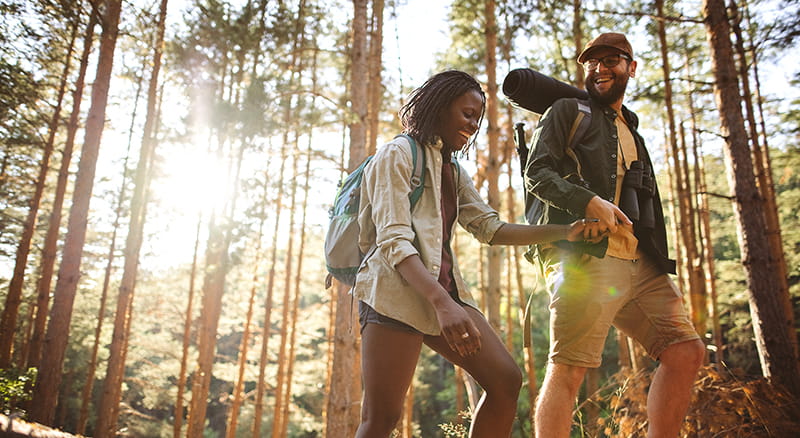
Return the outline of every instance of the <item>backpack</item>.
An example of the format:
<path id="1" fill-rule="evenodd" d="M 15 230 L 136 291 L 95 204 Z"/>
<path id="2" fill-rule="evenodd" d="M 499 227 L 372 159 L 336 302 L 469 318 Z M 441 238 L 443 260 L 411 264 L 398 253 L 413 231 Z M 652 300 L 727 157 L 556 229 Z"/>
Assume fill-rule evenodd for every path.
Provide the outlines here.
<path id="1" fill-rule="evenodd" d="M 567 146 L 564 153 L 571 158 L 576 164 L 576 173 L 580 181 L 584 181 L 581 174 L 581 165 L 575 153 L 575 147 L 585 134 L 591 123 L 591 109 L 588 101 L 577 99 L 578 112 L 568 135 Z M 525 209 L 525 217 L 528 224 L 539 224 L 544 210 L 544 204 L 540 199 L 526 190 L 524 193 Z M 517 145 L 517 150 L 520 162 L 520 168 L 523 179 L 525 178 L 525 171 L 530 151 L 525 139 L 524 126 L 523 122 L 515 124 L 515 132 L 514 139 Z"/>
<path id="2" fill-rule="evenodd" d="M 361 184 L 365 167 L 373 159 L 374 155 L 366 157 L 363 162 L 340 183 L 332 206 L 329 211 L 329 225 L 324 244 L 326 267 L 329 273 L 326 279 L 326 288 L 330 287 L 332 277 L 345 284 L 354 286 L 356 275 L 366 254 L 361 253 L 358 244 L 360 229 L 358 222 L 358 213 L 361 195 Z M 425 155 L 424 151 L 413 138 L 405 134 L 401 134 L 395 137 L 404 137 L 410 145 L 414 170 L 410 181 L 412 189 L 409 195 L 412 210 L 422 194 L 425 169 Z"/>
<path id="3" fill-rule="evenodd" d="M 574 150 L 577 144 L 585 134 L 591 123 L 591 109 L 587 100 L 577 99 L 578 112 L 569 132 L 565 154 L 575 161 L 577 177 L 582 182 L 581 165 Z M 541 222 L 544 209 L 544 204 L 542 200 L 526 190 L 524 192 L 526 222 L 535 226 Z M 525 140 L 524 123 L 515 123 L 514 141 L 517 145 L 517 150 L 520 161 L 521 173 L 524 181 L 527 163 L 530 150 Z M 531 348 L 531 308 L 533 293 L 528 300 L 523 313 L 523 348 Z M 536 265 L 535 260 L 536 245 L 529 245 L 528 249 L 524 255 L 529 262 Z M 544 276 L 545 267 L 539 266 L 542 270 L 540 274 Z"/>

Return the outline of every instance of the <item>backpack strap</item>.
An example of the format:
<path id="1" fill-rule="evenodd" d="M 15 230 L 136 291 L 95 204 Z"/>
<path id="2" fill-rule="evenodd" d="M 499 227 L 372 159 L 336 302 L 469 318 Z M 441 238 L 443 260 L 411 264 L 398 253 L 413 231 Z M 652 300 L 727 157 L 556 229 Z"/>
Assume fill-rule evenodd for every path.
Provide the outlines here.
<path id="1" fill-rule="evenodd" d="M 400 134 L 394 137 L 404 137 L 410 144 L 412 154 L 413 170 L 412 176 L 410 181 L 412 190 L 409 196 L 412 209 L 421 197 L 424 186 L 423 186 L 425 171 L 425 152 L 413 138 L 407 134 Z M 418 155 L 423 158 L 418 159 Z"/>
<path id="2" fill-rule="evenodd" d="M 588 129 L 591 122 L 591 109 L 587 101 L 583 100 L 577 100 L 577 107 L 578 111 L 575 119 L 573 123 L 568 137 L 567 146 L 565 152 L 576 164 L 577 174 L 580 179 L 583 180 L 581 172 L 581 165 L 575 153 L 575 147 L 585 134 Z"/>

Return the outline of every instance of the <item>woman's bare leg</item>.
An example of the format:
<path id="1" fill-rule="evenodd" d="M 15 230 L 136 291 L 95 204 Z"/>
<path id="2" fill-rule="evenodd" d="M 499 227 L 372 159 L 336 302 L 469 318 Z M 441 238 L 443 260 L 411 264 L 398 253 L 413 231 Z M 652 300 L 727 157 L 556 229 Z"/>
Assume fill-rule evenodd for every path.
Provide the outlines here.
<path id="1" fill-rule="evenodd" d="M 485 390 L 474 412 L 469 436 L 473 438 L 494 437 L 509 437 L 515 416 L 518 397 L 522 382 L 522 377 L 519 368 L 497 335 L 480 312 L 468 306 L 464 306 L 481 333 L 481 349 L 475 354 L 464 357 L 451 349 L 443 337 L 425 336 L 425 343 L 454 364 L 466 370 Z"/>
<path id="2" fill-rule="evenodd" d="M 362 376 L 364 388 L 361 423 L 356 434 L 357 438 L 389 437 L 402 413 L 403 403 L 417 364 L 423 340 L 423 335 L 390 328 L 383 325 L 368 323 L 361 334 L 362 352 Z"/>

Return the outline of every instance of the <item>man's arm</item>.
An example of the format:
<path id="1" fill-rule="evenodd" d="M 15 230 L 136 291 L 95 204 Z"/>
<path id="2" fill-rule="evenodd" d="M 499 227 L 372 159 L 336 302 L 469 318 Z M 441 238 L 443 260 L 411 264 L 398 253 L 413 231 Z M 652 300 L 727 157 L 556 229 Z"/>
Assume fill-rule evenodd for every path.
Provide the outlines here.
<path id="1" fill-rule="evenodd" d="M 585 209 L 591 198 L 596 195 L 587 188 L 573 182 L 573 178 L 565 179 L 569 174 L 575 172 L 576 168 L 574 161 L 565 154 L 569 132 L 577 114 L 577 105 L 574 99 L 562 99 L 557 101 L 546 111 L 533 134 L 533 150 L 525 169 L 525 189 L 538 197 L 551 206 L 564 211 L 576 218 L 583 218 Z"/>

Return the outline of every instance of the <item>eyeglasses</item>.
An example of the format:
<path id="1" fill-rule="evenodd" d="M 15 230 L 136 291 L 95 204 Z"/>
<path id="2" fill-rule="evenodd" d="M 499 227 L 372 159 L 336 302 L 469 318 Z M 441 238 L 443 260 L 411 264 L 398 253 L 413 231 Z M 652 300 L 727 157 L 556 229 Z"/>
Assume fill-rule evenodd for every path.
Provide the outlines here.
<path id="1" fill-rule="evenodd" d="M 597 59 L 589 59 L 582 63 L 584 68 L 589 71 L 594 70 L 602 63 L 604 67 L 608 68 L 612 68 L 616 66 L 620 63 L 621 59 L 625 59 L 630 62 L 631 58 L 626 55 L 620 54 L 613 54 Z"/>

